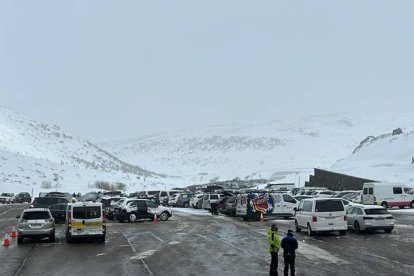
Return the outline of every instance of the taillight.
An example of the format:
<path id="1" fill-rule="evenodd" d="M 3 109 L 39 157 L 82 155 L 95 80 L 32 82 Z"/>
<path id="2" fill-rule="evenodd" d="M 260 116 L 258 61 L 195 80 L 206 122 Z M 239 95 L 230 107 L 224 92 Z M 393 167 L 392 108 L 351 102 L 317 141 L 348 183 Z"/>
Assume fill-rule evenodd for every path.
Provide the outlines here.
<path id="1" fill-rule="evenodd" d="M 364 215 L 363 220 L 371 220 L 375 218 L 369 217 L 365 217 Z"/>
<path id="2" fill-rule="evenodd" d="M 312 222 L 317 222 L 317 216 L 313 215 L 312 218 Z"/>
<path id="3" fill-rule="evenodd" d="M 69 210 L 67 214 L 68 218 L 67 216 L 67 222 L 70 226 L 71 222 L 71 211 Z"/>

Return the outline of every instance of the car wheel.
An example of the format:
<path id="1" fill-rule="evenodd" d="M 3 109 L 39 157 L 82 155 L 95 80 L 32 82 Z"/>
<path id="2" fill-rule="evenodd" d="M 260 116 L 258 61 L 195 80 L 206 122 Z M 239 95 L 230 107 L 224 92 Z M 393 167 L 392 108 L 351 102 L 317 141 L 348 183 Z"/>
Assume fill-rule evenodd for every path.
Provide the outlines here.
<path id="1" fill-rule="evenodd" d="M 308 222 L 307 228 L 307 232 L 308 236 L 313 236 L 314 234 L 314 230 L 313 232 L 310 225 Z"/>
<path id="2" fill-rule="evenodd" d="M 164 212 L 160 214 L 159 219 L 162 221 L 167 221 L 169 218 L 169 216 L 167 212 Z"/>
<path id="3" fill-rule="evenodd" d="M 355 233 L 360 233 L 361 231 L 360 225 L 358 221 L 355 221 L 354 224 L 354 229 Z"/>
<path id="4" fill-rule="evenodd" d="M 301 230 L 299 226 L 297 221 L 295 219 L 295 228 L 296 232 L 300 232 Z"/>
<path id="5" fill-rule="evenodd" d="M 23 244 L 23 240 L 24 238 L 19 236 L 17 239 L 17 244 Z"/>
<path id="6" fill-rule="evenodd" d="M 393 230 L 393 228 L 387 228 L 389 229 L 385 229 L 385 233 L 389 233 L 388 234 L 392 232 Z"/>
<path id="7" fill-rule="evenodd" d="M 130 214 L 128 219 L 130 223 L 131 222 L 133 223 L 136 222 L 137 218 L 135 214 L 131 213 L 133 214 Z"/>
<path id="8" fill-rule="evenodd" d="M 386 209 L 388 208 L 388 206 L 387 202 L 383 202 L 382 201 L 381 206 Z"/>
<path id="9" fill-rule="evenodd" d="M 98 242 L 105 243 L 105 238 L 106 240 L 105 234 L 103 237 L 99 237 L 98 240 Z"/>

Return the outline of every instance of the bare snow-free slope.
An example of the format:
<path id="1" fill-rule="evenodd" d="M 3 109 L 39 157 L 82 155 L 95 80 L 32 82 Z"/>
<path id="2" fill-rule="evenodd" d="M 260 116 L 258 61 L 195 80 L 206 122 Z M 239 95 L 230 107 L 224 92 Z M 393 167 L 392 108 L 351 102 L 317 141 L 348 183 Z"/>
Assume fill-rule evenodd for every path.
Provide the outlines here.
<path id="1" fill-rule="evenodd" d="M 380 114 L 339 114 L 328 116 L 316 116 L 286 120 L 278 120 L 266 123 L 253 125 L 228 125 L 212 127 L 195 130 L 185 130 L 102 144 L 101 146 L 114 155 L 133 164 L 144 164 L 146 169 L 162 172 L 167 174 L 185 176 L 189 182 L 207 182 L 213 178 L 228 179 L 238 177 L 242 179 L 259 178 L 281 179 L 295 181 L 302 175 L 301 180 L 302 184 L 314 167 L 328 168 L 339 159 L 349 155 L 357 147 L 361 140 L 370 135 L 378 135 L 400 127 L 404 129 L 414 129 L 413 114 L 401 114 L 384 113 Z"/>
<path id="2" fill-rule="evenodd" d="M 161 176 L 122 161 L 86 140 L 67 134 L 57 126 L 51 126 L 37 121 L 7 108 L 0 107 L 0 172 L 1 190 L 20 191 L 27 191 L 32 188 L 39 190 L 42 186 L 48 186 L 47 181 L 54 188 L 59 188 L 71 191 L 86 191 L 96 180 L 123 182 L 130 185 L 142 183 L 144 178 L 153 179 L 161 178 Z"/>
<path id="3" fill-rule="evenodd" d="M 408 184 L 414 187 L 414 164 L 411 163 L 414 156 L 414 132 L 408 132 L 397 135 L 385 134 L 375 137 L 369 137 L 357 148 L 353 154 L 335 163 L 332 167 L 333 170 L 349 174 L 382 181 L 396 182 Z"/>

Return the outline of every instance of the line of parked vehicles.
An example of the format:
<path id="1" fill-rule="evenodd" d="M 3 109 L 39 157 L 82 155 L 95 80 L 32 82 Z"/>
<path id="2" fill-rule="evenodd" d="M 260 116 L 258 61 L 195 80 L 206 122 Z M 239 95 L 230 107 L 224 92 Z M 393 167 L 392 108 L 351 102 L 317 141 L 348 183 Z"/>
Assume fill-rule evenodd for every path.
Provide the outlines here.
<path id="1" fill-rule="evenodd" d="M 120 192 L 112 193 L 92 192 L 80 197 L 75 197 L 75 194 L 54 192 L 41 194 L 32 201 L 29 193 L 21 193 L 17 195 L 3 194 L 3 203 L 22 202 L 31 202 L 30 208 L 23 211 L 17 224 L 18 244 L 23 243 L 25 238 L 47 238 L 53 243 L 55 232 L 55 223 L 64 222 L 66 238 L 68 243 L 78 238 L 95 238 L 101 241 L 105 241 L 106 233 L 106 219 L 122 222 L 135 222 L 139 220 L 156 218 L 162 221 L 168 220 L 173 214 L 172 207 L 178 207 L 204 209 L 216 214 L 219 212 L 226 215 L 240 217 L 245 220 L 252 220 L 257 221 L 264 217 L 281 217 L 287 219 L 294 218 L 296 231 L 305 230 L 308 235 L 312 235 L 317 232 L 338 231 L 340 235 L 345 235 L 347 230 L 351 229 L 358 233 L 363 231 L 382 230 L 389 234 L 393 231 L 395 222 L 393 216 L 388 212 L 387 208 L 398 206 L 399 208 L 414 207 L 414 199 L 413 190 L 403 185 L 380 182 L 364 183 L 362 191 L 330 191 L 325 188 L 311 187 L 272 190 L 249 190 L 233 191 L 220 189 L 201 193 L 194 193 L 182 190 L 162 191 L 147 191 L 130 194 L 128 197 Z"/>

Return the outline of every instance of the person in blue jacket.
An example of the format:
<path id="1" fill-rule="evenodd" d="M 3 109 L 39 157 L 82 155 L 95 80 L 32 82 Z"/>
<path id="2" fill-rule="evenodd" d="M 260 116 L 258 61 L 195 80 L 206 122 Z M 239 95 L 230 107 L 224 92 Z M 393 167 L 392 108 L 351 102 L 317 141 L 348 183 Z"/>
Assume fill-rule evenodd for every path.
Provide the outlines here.
<path id="1" fill-rule="evenodd" d="M 295 276 L 295 256 L 296 258 L 295 252 L 298 248 L 298 244 L 297 240 L 293 237 L 293 230 L 288 230 L 287 235 L 286 237 L 282 239 L 281 246 L 283 248 L 284 266 L 284 276 L 288 276 L 289 272 L 289 268 L 290 268 L 291 276 Z"/>

